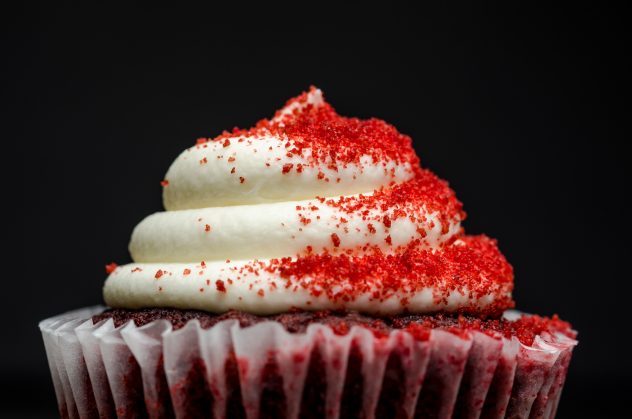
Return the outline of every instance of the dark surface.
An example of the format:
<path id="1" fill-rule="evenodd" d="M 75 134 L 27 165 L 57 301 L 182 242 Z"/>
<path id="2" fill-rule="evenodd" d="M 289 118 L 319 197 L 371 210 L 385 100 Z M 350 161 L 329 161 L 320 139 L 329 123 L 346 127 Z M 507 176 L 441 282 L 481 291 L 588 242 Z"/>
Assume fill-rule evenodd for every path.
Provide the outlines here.
<path id="1" fill-rule="evenodd" d="M 627 206 L 629 167 L 623 145 L 624 135 L 614 124 L 622 117 L 624 56 L 622 13 L 614 10 L 568 7 L 535 9 L 533 5 L 498 9 L 480 6 L 449 10 L 333 10 L 319 4 L 317 9 L 267 21 L 259 9 L 250 19 L 241 13 L 132 7 L 120 10 L 39 7 L 2 13 L 2 77 L 8 89 L 3 107 L 3 167 L 3 207 L 9 209 L 4 240 L 21 251 L 4 257 L 2 291 L 5 327 L 0 356 L 1 417 L 55 417 L 54 397 L 36 321 L 62 311 L 101 302 L 104 263 L 129 261 L 126 246 L 133 226 L 148 214 L 161 208 L 159 183 L 172 160 L 199 136 L 212 136 L 231 126 L 247 126 L 273 113 L 286 100 L 315 83 L 342 115 L 382 117 L 413 137 L 423 164 L 451 182 L 469 215 L 465 227 L 472 233 L 484 232 L 497 239 L 516 272 L 515 298 L 521 310 L 563 316 L 581 332 L 558 417 L 605 417 L 622 415 L 632 362 L 622 338 L 620 319 L 625 319 L 631 289 L 626 265 L 630 252 Z"/>

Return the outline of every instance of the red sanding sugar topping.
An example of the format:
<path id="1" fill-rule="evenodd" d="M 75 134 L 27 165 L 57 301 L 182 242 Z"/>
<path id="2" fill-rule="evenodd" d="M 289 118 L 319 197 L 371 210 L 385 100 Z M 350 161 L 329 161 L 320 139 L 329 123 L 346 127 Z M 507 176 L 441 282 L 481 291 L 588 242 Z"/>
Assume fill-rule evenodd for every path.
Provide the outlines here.
<path id="1" fill-rule="evenodd" d="M 389 161 L 400 163 L 408 162 L 414 167 L 418 165 L 419 161 L 412 147 L 411 138 L 398 132 L 395 127 L 379 119 L 372 118 L 367 120 L 343 117 L 337 114 L 331 105 L 325 102 L 315 104 L 309 103 L 309 96 L 318 94 L 317 88 L 311 86 L 310 91 L 288 101 L 284 109 L 277 112 L 274 118 L 261 120 L 251 129 L 234 129 L 230 132 L 226 131 L 213 140 L 222 142 L 224 146 L 230 143 L 230 139 L 237 137 L 275 136 L 286 142 L 288 156 L 299 155 L 315 164 L 321 163 L 334 170 L 349 163 L 359 163 L 361 156 L 367 155 L 371 157 L 374 163 Z M 291 168 L 284 167 L 284 173 L 290 172 Z"/>
<path id="2" fill-rule="evenodd" d="M 551 318 L 534 315 L 524 315 L 515 321 L 509 322 L 489 321 L 495 329 L 506 337 L 515 336 L 525 345 L 531 345 L 535 337 L 545 332 L 553 333 L 558 332 L 562 333 L 568 337 L 572 338 L 576 338 L 576 333 L 571 327 L 570 323 L 562 320 L 556 315 Z"/>
<path id="3" fill-rule="evenodd" d="M 112 262 L 109 264 L 105 265 L 105 270 L 107 274 L 110 274 L 115 271 L 118 266 L 116 263 Z"/>
<path id="4" fill-rule="evenodd" d="M 562 320 L 556 315 L 549 317 L 543 317 L 535 315 L 522 315 L 517 320 L 497 319 L 481 319 L 476 317 L 460 315 L 452 316 L 439 313 L 432 315 L 422 315 L 404 316 L 393 318 L 392 327 L 409 330 L 418 328 L 429 329 L 443 329 L 458 335 L 466 331 L 480 331 L 493 336 L 503 336 L 507 338 L 515 337 L 522 343 L 528 346 L 532 345 L 535 337 L 544 333 L 560 333 L 570 338 L 576 338 L 576 333 L 568 322 Z"/>
<path id="5" fill-rule="evenodd" d="M 370 293 L 375 300 L 381 301 L 394 296 L 400 296 L 402 305 L 407 305 L 409 297 L 429 286 L 434 290 L 436 303 L 447 303 L 448 296 L 454 291 L 465 293 L 474 300 L 491 295 L 494 301 L 482 311 L 478 305 L 462 308 L 460 312 L 494 316 L 515 305 L 510 297 L 513 286 L 513 269 L 497 248 L 496 241 L 482 236 L 466 236 L 441 251 L 420 249 L 414 241 L 402 253 L 384 255 L 377 247 L 367 254 L 361 256 L 321 254 L 306 255 L 295 259 L 288 258 L 272 259 L 264 269 L 278 274 L 286 281 L 286 288 L 299 286 L 310 291 L 316 297 L 325 294 L 331 301 L 343 303 L 354 300 L 358 295 Z"/>
<path id="6" fill-rule="evenodd" d="M 374 219 L 376 222 L 383 223 L 386 228 L 390 228 L 393 220 L 402 217 L 413 217 L 421 212 L 420 207 L 425 206 L 427 214 L 438 212 L 444 234 L 447 233 L 450 224 L 454 219 L 462 220 L 466 218 L 462 203 L 457 199 L 455 194 L 446 181 L 442 180 L 430 171 L 423 169 L 417 169 L 415 177 L 409 181 L 386 188 L 382 188 L 376 191 L 371 195 L 362 195 L 348 197 L 342 196 L 338 198 L 323 200 L 325 204 L 339 209 L 350 214 L 355 213 L 365 213 L 364 220 Z M 378 213 L 386 213 L 388 214 L 371 217 L 367 210 L 374 210 Z M 415 222 L 423 220 L 412 219 L 411 221 Z"/>
<path id="7" fill-rule="evenodd" d="M 220 292 L 226 292 L 226 287 L 225 289 L 224 281 L 220 280 L 218 280 L 214 283 L 216 284 L 216 289 Z"/>

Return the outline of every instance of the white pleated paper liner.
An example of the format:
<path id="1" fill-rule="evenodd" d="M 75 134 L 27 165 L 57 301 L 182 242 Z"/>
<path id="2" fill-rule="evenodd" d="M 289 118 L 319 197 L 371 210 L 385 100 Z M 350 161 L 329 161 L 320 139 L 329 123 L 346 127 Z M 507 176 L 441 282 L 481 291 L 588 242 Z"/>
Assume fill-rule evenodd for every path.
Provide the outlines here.
<path id="1" fill-rule="evenodd" d="M 368 329 L 356 325 L 345 335 L 336 335 L 327 325 L 311 324 L 304 333 L 288 333 L 278 322 L 266 321 L 242 329 L 236 320 L 225 320 L 203 330 L 197 320 L 190 321 L 181 329 L 173 330 L 169 321 L 160 320 L 138 327 L 132 322 L 117 328 L 111 319 L 93 324 L 90 316 L 102 312 L 103 307 L 90 307 L 47 319 L 40 323 L 61 416 L 65 418 L 204 418 L 309 418 L 314 417 L 337 418 L 451 418 L 551 418 L 555 415 L 575 341 L 561 334 L 537 336 L 529 348 L 515 339 L 497 338 L 475 331 L 469 331 L 458 336 L 442 330 L 431 330 L 428 340 L 419 340 L 403 330 L 393 330 L 387 337 L 377 337 Z"/>

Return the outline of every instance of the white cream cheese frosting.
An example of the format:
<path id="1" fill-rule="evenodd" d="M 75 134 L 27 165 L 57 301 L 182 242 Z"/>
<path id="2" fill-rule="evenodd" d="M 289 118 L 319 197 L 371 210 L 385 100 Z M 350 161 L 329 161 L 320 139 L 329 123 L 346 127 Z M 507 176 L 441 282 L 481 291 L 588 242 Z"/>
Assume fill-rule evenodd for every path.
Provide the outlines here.
<path id="1" fill-rule="evenodd" d="M 414 177 L 409 163 L 399 164 L 393 161 L 373 163 L 370 156 L 361 156 L 359 164 L 350 163 L 335 170 L 325 164 L 312 166 L 301 155 L 288 156 L 287 140 L 266 135 L 261 137 L 239 137 L 222 141 L 214 141 L 198 144 L 184 151 L 172 164 L 164 178 L 170 183 L 163 190 L 164 207 L 168 210 L 174 210 L 291 201 L 309 199 L 318 196 L 329 197 L 371 192 L 394 181 L 399 183 Z M 283 173 L 283 166 L 293 165 L 291 171 Z M 301 174 L 296 171 L 296 167 L 301 167 Z"/>
<path id="2" fill-rule="evenodd" d="M 317 296 L 309 289 L 286 287 L 286 281 L 275 274 L 261 270 L 257 274 L 244 269 L 237 280 L 237 273 L 249 262 L 241 261 L 198 264 L 129 264 L 118 268 L 109 276 L 107 290 L 108 300 L 117 302 L 116 306 L 134 309 L 149 307 L 168 307 L 184 309 L 195 309 L 220 313 L 233 309 L 263 315 L 285 312 L 294 308 L 309 310 L 328 310 L 343 309 L 367 312 L 376 315 L 390 315 L 402 312 L 401 298 L 396 294 L 378 301 L 372 295 L 374 290 L 368 290 L 357 295 L 350 301 L 333 301 L 324 293 Z M 433 288 L 425 287 L 415 292 L 406 305 L 407 311 L 417 313 L 435 312 L 440 310 L 451 311 L 474 304 L 483 307 L 490 305 L 494 300 L 492 295 L 486 295 L 479 298 L 472 298 L 468 289 L 451 291 L 445 299 L 438 301 L 434 298 Z M 341 279 L 340 287 L 346 286 Z M 263 265 L 268 261 L 262 260 Z"/>
<path id="3" fill-rule="evenodd" d="M 435 262 L 427 275 L 417 276 L 424 285 L 416 286 L 402 277 L 402 288 L 384 293 L 380 278 L 389 276 L 378 267 L 367 275 L 365 288 L 351 282 L 352 273 L 330 274 L 303 272 L 299 275 L 287 275 L 279 260 L 300 265 L 323 255 L 334 266 L 337 259 L 372 254 L 384 257 L 420 252 L 432 259 L 454 243 L 462 233 L 460 224 L 464 215 L 451 190 L 433 175 L 420 169 L 409 139 L 381 121 L 361 121 L 339 117 L 323 99 L 320 90 L 313 89 L 290 102 L 271 119 L 255 129 L 222 135 L 213 140 L 203 140 L 183 152 L 173 163 L 165 176 L 163 198 L 166 211 L 153 214 L 143 220 L 134 230 L 129 249 L 134 263 L 119 267 L 110 274 L 104 286 L 104 299 L 109 306 L 122 308 L 167 307 L 222 312 L 233 309 L 262 315 L 283 312 L 293 307 L 311 310 L 330 309 L 348 309 L 377 314 L 393 314 L 405 311 L 418 313 L 482 309 L 510 298 L 511 285 L 503 265 L 494 271 L 484 267 L 469 276 L 481 277 L 481 283 L 496 283 L 490 272 L 503 272 L 502 284 L 483 292 L 474 281 L 461 286 L 447 286 L 454 274 L 436 273 L 452 260 Z M 346 141 L 347 136 L 357 136 L 356 143 Z M 350 296 L 338 299 L 341 294 L 346 288 Z M 422 269 L 424 261 L 412 261 Z M 328 292 L 317 291 L 323 283 Z M 394 151 L 393 143 L 403 150 Z"/>
<path id="4" fill-rule="evenodd" d="M 153 214 L 142 221 L 134 230 L 130 245 L 130 252 L 135 262 L 192 262 L 237 259 L 245 260 L 292 256 L 304 253 L 310 245 L 313 252 L 354 250 L 359 252 L 366 244 L 380 248 L 385 252 L 390 252 L 417 239 L 422 247 L 437 248 L 460 231 L 459 220 L 450 220 L 447 233 L 442 233 L 442 224 L 437 213 L 428 214 L 423 206 L 410 210 L 416 221 L 412 222 L 409 217 L 401 217 L 393 220 L 389 228 L 385 227 L 381 219 L 390 212 L 372 209 L 367 213 L 362 209 L 349 213 L 316 200 L 306 200 L 254 205 L 244 205 L 164 212 Z M 331 234 L 336 234 L 341 242 L 336 247 L 332 241 Z M 384 241 L 391 236 L 391 245 Z"/>

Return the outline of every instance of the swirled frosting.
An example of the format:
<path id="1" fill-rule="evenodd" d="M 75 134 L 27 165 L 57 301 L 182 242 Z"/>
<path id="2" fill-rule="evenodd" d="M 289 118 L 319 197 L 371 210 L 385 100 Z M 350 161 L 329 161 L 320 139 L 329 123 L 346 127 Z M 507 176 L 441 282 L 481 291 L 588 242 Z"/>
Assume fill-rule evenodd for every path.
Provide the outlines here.
<path id="1" fill-rule="evenodd" d="M 379 119 L 363 120 L 339 116 L 315 87 L 288 102 L 274 117 L 246 130 L 235 129 L 211 139 L 202 139 L 178 156 L 165 175 L 163 198 L 166 211 L 150 215 L 135 228 L 129 247 L 134 263 L 114 268 L 104 285 L 104 299 L 109 306 L 126 308 L 171 307 L 221 312 L 234 309 L 260 314 L 272 314 L 293 309 L 351 309 L 374 314 L 449 311 L 496 313 L 511 306 L 512 269 L 490 238 L 464 236 L 461 222 L 465 215 L 451 188 L 431 172 L 421 168 L 410 138 Z"/>

